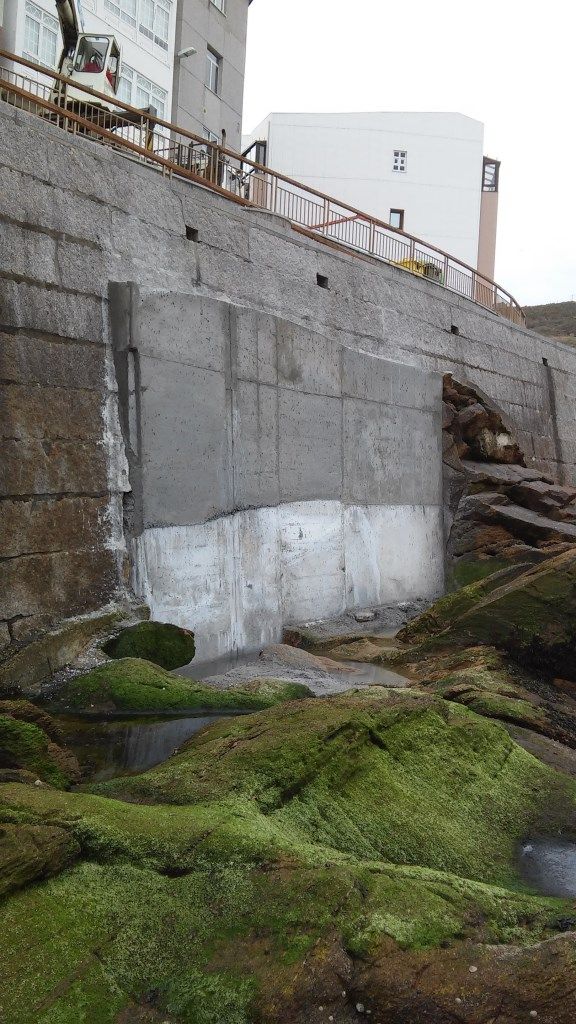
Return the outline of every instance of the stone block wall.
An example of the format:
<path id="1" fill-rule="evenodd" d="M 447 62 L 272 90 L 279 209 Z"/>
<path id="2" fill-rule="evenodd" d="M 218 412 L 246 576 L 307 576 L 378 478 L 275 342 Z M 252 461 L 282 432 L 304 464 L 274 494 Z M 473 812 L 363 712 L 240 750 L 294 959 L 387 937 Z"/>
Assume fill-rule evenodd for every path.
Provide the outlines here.
<path id="1" fill-rule="evenodd" d="M 63 616 L 99 606 L 126 586 L 126 557 L 122 517 L 130 511 L 129 479 L 118 419 L 117 388 L 111 346 L 117 312 L 109 305 L 109 282 L 135 282 L 143 293 L 154 291 L 200 296 L 262 314 L 313 333 L 321 340 L 303 363 L 296 338 L 282 348 L 280 367 L 285 381 L 299 371 L 323 391 L 316 404 L 330 408 L 330 362 L 324 354 L 343 347 L 469 382 L 501 410 L 531 465 L 569 483 L 576 477 L 576 350 L 511 324 L 436 285 L 396 268 L 335 251 L 294 232 L 284 220 L 238 206 L 200 187 L 174 181 L 86 139 L 74 138 L 34 117 L 0 103 L 0 304 L 2 415 L 1 511 L 2 521 L 0 642 L 11 647 Z M 272 421 L 264 390 L 271 370 L 263 327 L 257 327 L 263 345 L 238 351 L 237 413 L 257 451 L 257 432 Z M 300 489 L 307 490 L 304 455 L 298 463 L 286 436 L 282 475 L 277 475 L 268 451 L 239 467 L 236 485 L 240 493 L 282 505 L 281 481 L 300 476 Z M 221 508 L 226 496 L 209 488 L 211 449 L 194 471 L 204 481 L 205 510 Z M 209 395 L 200 385 L 191 417 L 211 414 Z M 182 388 L 181 377 L 165 368 L 164 400 Z M 318 478 L 318 500 L 333 501 L 330 476 Z M 329 441 L 332 435 L 328 418 L 315 412 L 314 419 Z M 280 401 L 308 403 L 286 385 Z M 196 342 L 201 352 L 209 351 L 199 323 Z M 186 227 L 197 229 L 197 242 L 187 239 Z M 317 273 L 327 278 L 328 288 L 318 288 Z"/>

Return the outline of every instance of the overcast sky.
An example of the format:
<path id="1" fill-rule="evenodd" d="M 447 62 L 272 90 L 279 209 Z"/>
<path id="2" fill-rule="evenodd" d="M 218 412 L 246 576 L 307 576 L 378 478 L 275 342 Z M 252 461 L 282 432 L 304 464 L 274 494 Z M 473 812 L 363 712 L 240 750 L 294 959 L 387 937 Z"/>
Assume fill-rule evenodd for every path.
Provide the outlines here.
<path id="1" fill-rule="evenodd" d="M 576 5 L 573 0 L 549 0 L 544 4 L 526 0 L 435 0 L 351 0 L 254 0 L 250 7 L 243 129 L 250 132 L 269 111 L 456 111 L 480 120 L 485 124 L 485 153 L 502 161 L 500 188 L 496 279 L 524 305 L 576 298 Z"/>

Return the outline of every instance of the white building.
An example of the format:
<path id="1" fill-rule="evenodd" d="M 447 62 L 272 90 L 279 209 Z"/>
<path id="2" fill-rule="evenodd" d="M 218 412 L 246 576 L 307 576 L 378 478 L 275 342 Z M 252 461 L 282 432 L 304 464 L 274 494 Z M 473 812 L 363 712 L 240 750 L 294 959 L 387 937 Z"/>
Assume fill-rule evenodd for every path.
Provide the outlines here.
<path id="1" fill-rule="evenodd" d="M 155 106 L 160 117 L 170 119 L 174 60 L 174 45 L 176 25 L 176 0 L 81 0 L 85 31 L 115 36 L 121 48 L 121 75 L 117 98 L 138 107 Z M 4 0 L 4 13 L 2 43 L 4 48 L 50 68 L 57 66 L 62 46 L 62 41 L 55 3 L 50 0 Z"/>
<path id="2" fill-rule="evenodd" d="M 493 278 L 496 237 L 496 218 L 499 162 L 483 157 L 483 123 L 458 113 L 424 113 L 382 112 L 378 113 L 271 113 L 243 142 L 243 149 L 257 141 L 265 143 L 265 153 L 259 149 L 259 160 L 283 173 L 428 242 Z"/>

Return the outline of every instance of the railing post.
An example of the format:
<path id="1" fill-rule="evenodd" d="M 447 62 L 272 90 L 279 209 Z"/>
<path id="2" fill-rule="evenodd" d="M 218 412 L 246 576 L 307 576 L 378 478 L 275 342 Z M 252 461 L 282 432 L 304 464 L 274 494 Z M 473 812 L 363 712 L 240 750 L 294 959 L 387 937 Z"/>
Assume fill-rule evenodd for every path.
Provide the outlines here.
<path id="1" fill-rule="evenodd" d="M 375 223 L 372 218 L 370 221 L 369 246 L 369 252 L 371 255 L 375 255 Z"/>
<path id="2" fill-rule="evenodd" d="M 322 233 L 327 236 L 328 233 L 328 223 L 330 215 L 330 203 L 329 199 L 325 198 L 324 200 L 323 213 L 323 218 Z"/>

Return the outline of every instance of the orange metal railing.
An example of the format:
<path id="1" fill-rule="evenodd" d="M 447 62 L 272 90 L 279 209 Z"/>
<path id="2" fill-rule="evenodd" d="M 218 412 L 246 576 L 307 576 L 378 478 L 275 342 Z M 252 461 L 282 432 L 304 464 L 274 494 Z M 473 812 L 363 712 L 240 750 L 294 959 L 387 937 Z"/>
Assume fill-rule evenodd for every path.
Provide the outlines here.
<path id="1" fill-rule="evenodd" d="M 0 49 L 0 98 L 70 132 L 112 147 L 134 159 L 158 168 L 165 174 L 187 179 L 224 195 L 236 203 L 263 209 L 287 218 L 296 230 L 336 247 L 378 259 L 430 280 L 519 324 L 525 324 L 523 311 L 511 294 L 471 267 L 439 249 L 351 206 L 184 129 L 117 100 L 112 111 L 101 103 L 111 99 L 32 62 Z M 64 103 L 61 88 L 58 95 L 54 89 L 54 82 L 71 85 L 85 97 Z"/>

